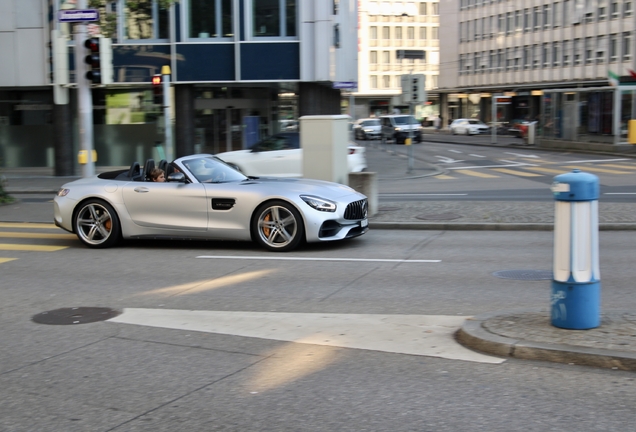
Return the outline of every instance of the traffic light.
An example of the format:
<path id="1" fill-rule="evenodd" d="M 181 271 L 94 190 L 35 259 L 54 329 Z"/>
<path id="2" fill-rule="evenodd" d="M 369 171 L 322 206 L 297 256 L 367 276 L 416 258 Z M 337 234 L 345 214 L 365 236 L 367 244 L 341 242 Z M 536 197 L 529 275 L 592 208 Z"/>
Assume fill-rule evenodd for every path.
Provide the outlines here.
<path id="1" fill-rule="evenodd" d="M 153 96 L 153 100 L 154 104 L 163 105 L 163 89 L 162 74 L 155 74 L 152 78 Z"/>
<path id="2" fill-rule="evenodd" d="M 85 41 L 85 47 L 89 50 L 89 54 L 85 58 L 85 63 L 90 66 L 90 70 L 88 70 L 86 74 L 86 78 L 94 84 L 102 84 L 101 67 L 100 46 L 100 42 L 99 38 L 91 37 Z"/>
<path id="3" fill-rule="evenodd" d="M 427 98 L 425 90 L 425 75 L 421 74 L 410 75 L 411 83 L 411 102 L 418 104 L 425 102 Z"/>

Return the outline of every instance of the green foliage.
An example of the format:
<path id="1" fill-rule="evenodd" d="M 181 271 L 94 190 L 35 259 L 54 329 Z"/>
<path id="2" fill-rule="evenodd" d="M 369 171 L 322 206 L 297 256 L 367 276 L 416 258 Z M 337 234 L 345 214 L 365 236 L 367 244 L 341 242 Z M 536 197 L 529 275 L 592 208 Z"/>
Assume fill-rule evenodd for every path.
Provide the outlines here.
<path id="1" fill-rule="evenodd" d="M 0 205 L 10 203 L 14 201 L 14 198 L 9 195 L 8 195 L 4 189 L 4 185 L 6 181 L 4 177 L 5 176 L 0 175 Z"/>

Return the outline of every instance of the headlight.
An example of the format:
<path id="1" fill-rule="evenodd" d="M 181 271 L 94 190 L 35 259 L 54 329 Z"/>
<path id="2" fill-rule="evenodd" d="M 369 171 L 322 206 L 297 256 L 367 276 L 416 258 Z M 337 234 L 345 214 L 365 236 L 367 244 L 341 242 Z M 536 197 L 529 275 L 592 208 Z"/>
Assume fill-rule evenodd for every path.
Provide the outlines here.
<path id="1" fill-rule="evenodd" d="M 312 196 L 303 195 L 299 197 L 311 207 L 319 211 L 330 212 L 335 212 L 337 207 L 335 203 L 331 201 L 324 199 Z"/>
<path id="2" fill-rule="evenodd" d="M 400 132 L 402 129 L 400 127 L 396 127 L 395 130 L 396 132 Z"/>
<path id="3" fill-rule="evenodd" d="M 60 188 L 57 193 L 58 198 L 59 197 L 63 197 L 67 195 L 70 191 L 69 189 L 61 188 Z"/>

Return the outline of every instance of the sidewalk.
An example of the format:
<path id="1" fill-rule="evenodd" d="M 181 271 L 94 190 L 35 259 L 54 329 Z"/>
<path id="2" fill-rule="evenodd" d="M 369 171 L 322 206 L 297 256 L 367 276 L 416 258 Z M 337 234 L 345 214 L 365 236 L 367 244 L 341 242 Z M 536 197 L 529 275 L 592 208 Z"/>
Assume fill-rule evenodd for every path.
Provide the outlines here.
<path id="1" fill-rule="evenodd" d="M 563 330 L 551 325 L 548 311 L 503 311 L 467 319 L 457 334 L 457 340 L 469 348 L 498 356 L 547 361 L 629 370 L 636 370 L 636 312 L 606 313 L 601 315 L 601 327 L 590 330 Z M 551 202 L 498 202 L 409 201 L 405 202 L 380 202 L 378 213 L 370 218 L 370 229 L 483 230 L 553 230 L 555 205 Z M 2 170 L 6 181 L 5 190 L 12 195 L 19 195 L 23 200 L 11 205 L 0 206 L 0 222 L 51 222 L 51 213 L 42 210 L 51 203 L 30 203 L 26 197 L 33 194 L 53 196 L 61 186 L 80 177 L 55 177 L 49 168 Z M 377 171 L 380 194 L 383 181 L 397 181 L 440 174 L 439 167 L 419 161 L 416 169 L 411 175 L 405 176 L 404 159 L 386 157 L 386 153 L 376 145 L 367 145 L 367 157 L 370 170 Z M 599 202 L 599 230 L 636 230 L 636 204 L 610 203 Z M 105 171 L 110 168 L 100 168 L 98 172 Z"/>

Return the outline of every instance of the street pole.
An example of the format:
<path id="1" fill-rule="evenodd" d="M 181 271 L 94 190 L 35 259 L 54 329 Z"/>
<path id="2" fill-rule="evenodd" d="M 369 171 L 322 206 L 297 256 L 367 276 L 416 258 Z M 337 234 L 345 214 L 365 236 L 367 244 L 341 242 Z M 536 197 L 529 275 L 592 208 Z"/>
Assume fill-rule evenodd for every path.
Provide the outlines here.
<path id="1" fill-rule="evenodd" d="M 413 170 L 414 161 L 413 158 L 413 144 L 414 132 L 412 126 L 409 130 L 409 134 L 408 157 L 408 164 L 407 173 L 410 174 Z M 409 104 L 410 109 L 409 110 L 410 115 L 414 118 L 414 105 L 412 101 Z"/>
<path id="2" fill-rule="evenodd" d="M 174 156 L 172 134 L 172 123 L 170 117 L 170 80 L 171 70 L 169 65 L 163 65 L 161 71 L 162 76 L 163 96 L 164 126 L 165 135 L 166 155 L 168 161 L 172 161 Z"/>
<path id="3" fill-rule="evenodd" d="M 78 106 L 79 142 L 80 151 L 84 153 L 85 158 L 84 163 L 81 163 L 82 177 L 89 177 L 95 175 L 95 168 L 93 158 L 93 105 L 91 88 L 87 78 L 86 79 L 87 66 L 84 60 L 84 54 L 85 50 L 84 43 L 87 38 L 87 24 L 83 22 L 75 23 L 75 64 L 77 88 Z M 77 5 L 80 10 L 87 9 L 87 0 L 78 0 Z"/>

